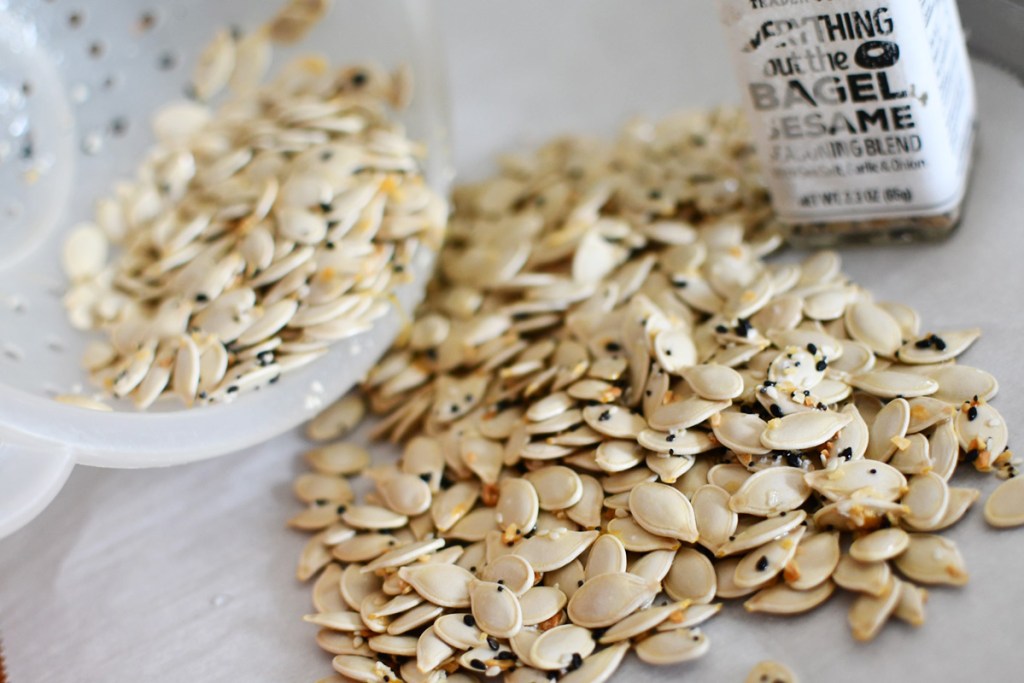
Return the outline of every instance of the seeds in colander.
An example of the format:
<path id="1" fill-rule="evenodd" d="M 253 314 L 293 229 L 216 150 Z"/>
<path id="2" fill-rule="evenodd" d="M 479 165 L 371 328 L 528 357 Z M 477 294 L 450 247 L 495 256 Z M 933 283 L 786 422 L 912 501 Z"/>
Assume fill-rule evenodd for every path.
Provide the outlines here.
<path id="1" fill-rule="evenodd" d="M 794 614 L 826 603 L 837 586 L 860 597 L 849 617 L 856 638 L 872 638 L 892 615 L 921 624 L 924 593 L 892 572 L 919 582 L 962 583 L 967 577 L 958 553 L 925 535 L 956 523 L 979 495 L 950 481 L 961 458 L 1006 477 L 1014 472 L 1013 455 L 1002 451 L 1002 420 L 984 408 L 997 389 L 990 375 L 931 357 L 946 352 L 922 330 L 918 313 L 902 305 L 879 304 L 842 274 L 839 254 L 825 251 L 796 264 L 774 265 L 763 260 L 780 242 L 765 233 L 764 199 L 744 158 L 735 157 L 737 119 L 720 112 L 626 132 L 617 144 L 602 148 L 561 140 L 527 161 L 508 162 L 497 178 L 455 190 L 456 206 L 439 270 L 407 332 L 369 375 L 362 389 L 372 410 L 384 416 L 372 433 L 403 445 L 401 462 L 368 470 L 377 490 L 360 501 L 410 518 L 387 533 L 359 532 L 337 521 L 345 511 L 313 502 L 296 518 L 342 561 L 342 598 L 369 631 L 412 638 L 431 630 L 448 646 L 422 671 L 412 656 L 373 653 L 411 681 L 486 675 L 533 683 L 555 670 L 563 680 L 604 680 L 632 647 L 647 661 L 665 663 L 701 655 L 708 641 L 691 629 L 718 614 L 723 600 L 744 598 L 749 613 Z M 341 223 L 327 231 L 399 231 L 376 195 L 359 185 L 333 201 Z M 303 302 L 278 336 L 331 324 L 332 300 L 381 285 L 356 281 L 337 292 L 315 281 L 310 288 L 333 295 Z M 261 341 L 234 354 L 319 351 L 305 338 Z M 296 297 L 295 274 L 315 257 L 273 271 L 273 297 Z M 276 195 L 293 198 L 318 196 L 322 183 L 308 176 L 282 185 Z M 355 606 L 345 596 L 351 562 L 370 563 Z M 707 174 L 700 184 L 664 160 L 666 145 Z M 344 466 L 324 457 L 314 463 L 320 474 L 337 478 Z M 274 249 L 261 274 L 303 246 Z M 258 317 L 254 298 L 239 299 L 250 327 Z M 140 333 L 125 325 L 115 339 L 122 349 Z M 913 365 L 896 357 L 927 338 Z M 234 335 L 231 316 L 206 314 Z M 330 261 L 354 272 L 350 258 L 333 253 Z M 739 194 L 709 190 L 728 179 Z M 576 649 L 563 634 L 578 635 L 586 647 Z M 358 206 L 364 219 L 350 216 L 346 206 Z M 288 116 L 307 116 L 297 103 Z M 401 147 L 394 136 L 383 147 Z"/>
<path id="2" fill-rule="evenodd" d="M 325 60 L 302 58 L 284 67 L 281 78 L 259 85 L 269 54 L 266 28 L 238 39 L 221 29 L 197 60 L 192 89 L 200 100 L 212 99 L 231 81 L 236 87 L 229 102 L 214 111 L 199 103 L 165 105 L 153 119 L 158 141 L 133 181 L 114 199 L 99 202 L 96 219 L 105 229 L 89 224 L 70 232 L 65 248 L 65 269 L 72 284 L 64 300 L 69 317 L 78 326 L 105 333 L 118 353 L 106 362 L 88 361 L 91 379 L 107 394 L 130 398 L 142 410 L 166 394 L 175 394 L 187 405 L 232 400 L 243 392 L 276 382 L 279 375 L 317 359 L 327 344 L 367 329 L 390 307 L 392 290 L 406 278 L 393 271 L 404 269 L 414 253 L 436 246 L 445 218 L 444 201 L 426 188 L 419 167 L 420 149 L 403 138 L 389 111 L 393 98 L 391 76 L 370 65 L 356 68 L 358 85 L 333 76 Z M 184 348 L 173 365 L 149 373 L 149 350 L 166 345 L 170 354 Z M 348 118 L 354 126 L 312 129 L 325 116 Z M 300 349 L 317 341 L 321 347 Z"/>

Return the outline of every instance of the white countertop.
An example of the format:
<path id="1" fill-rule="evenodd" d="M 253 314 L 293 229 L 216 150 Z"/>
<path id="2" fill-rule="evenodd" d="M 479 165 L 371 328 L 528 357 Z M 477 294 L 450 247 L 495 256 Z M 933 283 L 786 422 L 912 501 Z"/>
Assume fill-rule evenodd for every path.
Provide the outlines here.
<path id="1" fill-rule="evenodd" d="M 285 529 L 284 521 L 299 509 L 289 490 L 305 441 L 295 432 L 241 454 L 167 470 L 115 471 L 78 467 L 58 500 L 27 528 L 0 543 L 0 629 L 11 683 L 62 681 L 311 681 L 330 673 L 330 658 L 314 645 L 315 628 L 300 621 L 310 607 L 309 586 L 296 583 L 293 569 L 306 536 Z M 506 3 L 450 0 L 439 4 L 450 63 L 458 169 L 467 177 L 486 173 L 494 153 L 570 131 L 607 134 L 633 114 L 659 115 L 684 106 L 733 101 L 737 93 L 711 5 L 667 0 L 585 0 Z M 615 681 L 742 681 L 753 663 L 768 657 L 788 663 L 804 681 L 1020 681 L 1024 663 L 1021 610 L 1024 600 L 1024 530 L 997 532 L 983 525 L 979 504 L 948 535 L 960 544 L 972 577 L 966 589 L 931 589 L 927 623 L 919 629 L 892 622 L 871 645 L 853 643 L 846 624 L 846 595 L 807 615 L 788 619 L 747 615 L 736 602 L 705 627 L 713 648 L 700 662 L 657 670 L 629 660 Z M 995 373 L 1003 389 L 995 404 L 1011 424 L 1011 446 L 1024 431 L 1024 315 L 1024 220 L 1020 206 L 1024 188 L 1024 86 L 987 65 L 976 65 L 981 115 L 981 149 L 964 223 L 951 239 L 941 244 L 903 248 L 864 248 L 843 252 L 847 273 L 883 298 L 906 302 L 921 311 L 927 328 L 981 326 L 986 333 L 963 360 Z M 997 480 L 962 474 L 957 478 L 988 493 Z"/>

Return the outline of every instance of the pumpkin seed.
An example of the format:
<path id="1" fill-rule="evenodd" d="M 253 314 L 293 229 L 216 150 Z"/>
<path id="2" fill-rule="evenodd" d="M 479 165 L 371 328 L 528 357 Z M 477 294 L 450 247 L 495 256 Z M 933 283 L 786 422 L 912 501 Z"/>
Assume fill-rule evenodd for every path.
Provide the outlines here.
<path id="1" fill-rule="evenodd" d="M 860 641 L 868 641 L 874 638 L 894 611 L 899 600 L 900 591 L 898 580 L 892 577 L 879 595 L 863 594 L 858 597 L 850 608 L 848 615 L 848 619 L 854 638 Z"/>
<path id="2" fill-rule="evenodd" d="M 530 649 L 530 659 L 534 666 L 543 670 L 559 670 L 567 667 L 575 660 L 585 659 L 593 652 L 596 646 L 594 635 L 589 629 L 574 625 L 568 624 L 553 628 L 542 633 L 533 643 Z"/>
<path id="3" fill-rule="evenodd" d="M 667 485 L 655 483 L 641 483 L 629 493 L 629 508 L 635 521 L 646 530 L 657 535 L 692 543 L 698 539 L 698 533 L 694 513 L 689 500 L 677 490 Z"/>
<path id="4" fill-rule="evenodd" d="M 794 555 L 784 569 L 783 575 L 788 585 L 799 591 L 808 591 L 820 585 L 831 577 L 839 562 L 841 554 L 839 542 L 839 534 L 835 532 L 826 532 L 810 535 L 805 535 L 798 546 Z"/>
<path id="5" fill-rule="evenodd" d="M 834 572 L 832 578 L 836 584 L 847 590 L 864 593 L 874 596 L 881 596 L 890 586 L 892 574 L 888 564 L 884 561 L 862 562 L 855 559 L 850 555 L 843 555 Z"/>
<path id="6" fill-rule="evenodd" d="M 707 653 L 710 648 L 710 642 L 704 634 L 694 629 L 678 629 L 669 631 L 660 632 L 645 639 L 636 645 L 637 656 L 643 661 L 649 664 L 673 664 L 697 659 Z"/>
<path id="7" fill-rule="evenodd" d="M 609 573 L 596 576 L 585 581 L 569 600 L 567 609 L 568 615 L 574 624 L 588 628 L 600 628 L 609 626 L 624 619 L 657 594 L 661 586 L 628 573 Z"/>
<path id="8" fill-rule="evenodd" d="M 835 585 L 830 581 L 826 580 L 815 587 L 807 590 L 797 590 L 784 583 L 777 584 L 761 590 L 751 598 L 744 602 L 744 608 L 749 612 L 761 612 L 779 615 L 799 614 L 814 609 L 826 601 L 834 593 Z"/>
<path id="9" fill-rule="evenodd" d="M 850 422 L 852 418 L 849 414 L 838 413 L 833 411 L 793 413 L 770 421 L 761 436 L 761 444 L 769 449 L 782 450 L 802 450 L 822 444 Z"/>
<path id="10" fill-rule="evenodd" d="M 854 559 L 864 563 L 881 562 L 894 558 L 903 552 L 909 543 L 909 535 L 900 528 L 889 528 L 872 532 L 855 540 L 851 545 L 849 550 L 850 556 Z"/>
<path id="11" fill-rule="evenodd" d="M 895 559 L 895 564 L 902 574 L 915 581 L 928 584 L 945 584 L 959 586 L 966 585 L 968 575 L 963 559 L 955 543 L 939 535 L 914 533 L 910 535 L 909 545 L 905 551 Z"/>
<path id="12" fill-rule="evenodd" d="M 773 467 L 758 472 L 746 479 L 740 487 L 730 498 L 729 507 L 735 512 L 743 514 L 752 514 L 763 517 L 775 516 L 781 512 L 791 511 L 801 506 L 811 494 L 811 490 L 804 480 L 804 472 L 796 467 Z"/>
<path id="13" fill-rule="evenodd" d="M 485 581 L 473 581 L 469 589 L 472 613 L 480 629 L 485 633 L 502 638 L 510 638 L 522 628 L 522 614 L 519 601 L 510 589 L 501 584 Z"/>

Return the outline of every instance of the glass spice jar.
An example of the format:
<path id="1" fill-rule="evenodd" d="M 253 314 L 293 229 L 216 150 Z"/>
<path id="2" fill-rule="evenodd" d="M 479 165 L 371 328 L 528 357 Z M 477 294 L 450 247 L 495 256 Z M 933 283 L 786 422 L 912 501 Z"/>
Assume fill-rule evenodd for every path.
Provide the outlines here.
<path id="1" fill-rule="evenodd" d="M 943 238 L 959 223 L 971 166 L 976 113 L 973 81 L 955 0 L 717 0 L 737 68 L 757 150 L 776 213 L 791 242 L 812 247 L 855 242 L 879 243 Z"/>

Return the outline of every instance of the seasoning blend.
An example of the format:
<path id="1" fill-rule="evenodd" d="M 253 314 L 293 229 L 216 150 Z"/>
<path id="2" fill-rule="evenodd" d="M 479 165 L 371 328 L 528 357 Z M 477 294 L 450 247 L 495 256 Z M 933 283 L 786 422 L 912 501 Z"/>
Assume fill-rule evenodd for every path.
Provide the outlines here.
<path id="1" fill-rule="evenodd" d="M 943 238 L 958 225 L 970 170 L 975 122 L 974 86 L 955 0 L 923 0 L 912 2 L 849 0 L 719 0 L 719 9 L 734 56 L 759 155 L 775 210 L 793 243 L 818 246 L 846 242 L 883 242 Z"/>

